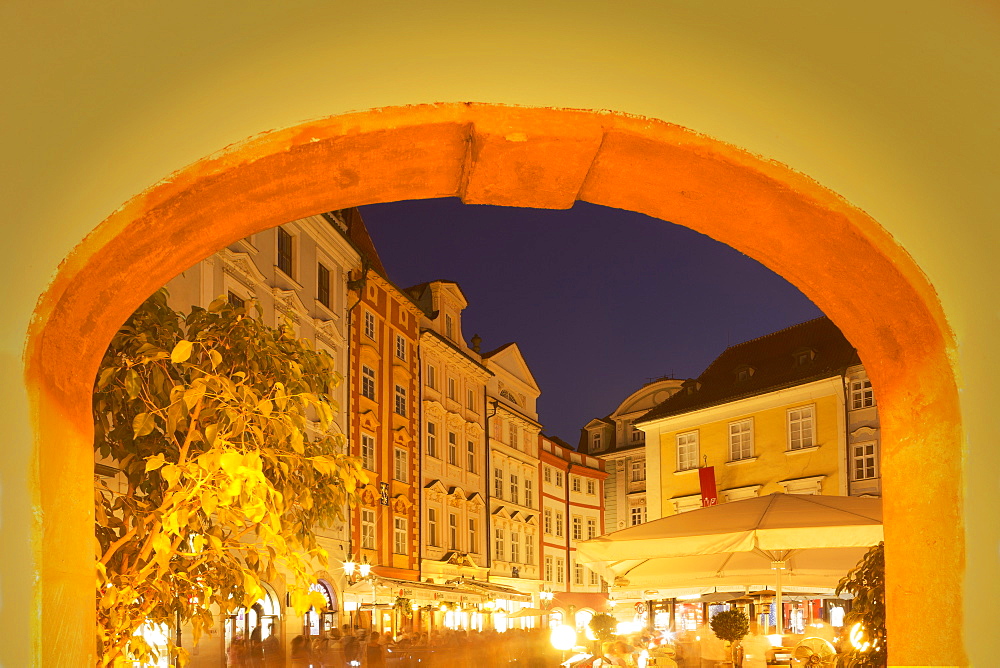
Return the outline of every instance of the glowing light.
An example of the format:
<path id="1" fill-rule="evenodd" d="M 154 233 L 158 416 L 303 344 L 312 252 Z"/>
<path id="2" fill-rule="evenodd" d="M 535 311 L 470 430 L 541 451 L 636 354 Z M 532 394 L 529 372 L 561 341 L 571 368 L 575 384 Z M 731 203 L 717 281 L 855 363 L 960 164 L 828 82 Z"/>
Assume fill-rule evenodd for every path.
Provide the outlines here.
<path id="1" fill-rule="evenodd" d="M 571 626 L 565 625 L 558 625 L 551 630 L 550 641 L 553 647 L 558 650 L 565 651 L 570 649 L 576 645 L 577 635 L 576 631 Z"/>
<path id="2" fill-rule="evenodd" d="M 411 603 L 411 609 L 415 611 L 419 609 L 420 605 L 415 601 Z"/>
<path id="3" fill-rule="evenodd" d="M 767 636 L 766 636 L 772 647 L 781 647 L 783 642 L 783 636 L 778 634 L 772 634 Z"/>
<path id="4" fill-rule="evenodd" d="M 614 609 L 617 604 L 615 600 L 613 599 L 609 599 L 607 603 L 608 607 Z"/>
<path id="5" fill-rule="evenodd" d="M 372 565 L 366 562 L 360 564 L 358 568 L 362 578 L 368 577 L 371 571 Z"/>
<path id="6" fill-rule="evenodd" d="M 349 559 L 343 563 L 344 570 L 346 574 L 351 575 L 354 571 L 357 565 L 353 560 Z"/>
<path id="7" fill-rule="evenodd" d="M 676 599 L 679 600 L 690 600 L 698 598 L 702 595 L 700 594 L 687 594 L 689 595 L 677 596 Z"/>
<path id="8" fill-rule="evenodd" d="M 638 632 L 642 630 L 642 625 L 636 622 L 627 622 L 619 622 L 616 627 L 616 633 L 619 635 L 627 635 Z"/>
<path id="9" fill-rule="evenodd" d="M 864 639 L 864 630 L 860 621 L 850 629 L 849 635 L 849 639 L 853 647 L 863 652 L 868 650 L 871 646 L 870 642 Z"/>

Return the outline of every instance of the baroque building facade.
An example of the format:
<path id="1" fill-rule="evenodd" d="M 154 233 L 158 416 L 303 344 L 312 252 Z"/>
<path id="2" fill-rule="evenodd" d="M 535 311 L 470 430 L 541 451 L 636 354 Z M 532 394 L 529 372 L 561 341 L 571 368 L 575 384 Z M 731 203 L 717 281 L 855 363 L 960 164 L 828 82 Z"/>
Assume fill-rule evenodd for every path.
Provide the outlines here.
<path id="1" fill-rule="evenodd" d="M 647 449 L 648 515 L 651 519 L 701 507 L 703 495 L 715 495 L 719 503 L 778 492 L 803 494 L 880 495 L 879 448 L 879 424 L 874 392 L 855 349 L 828 318 L 822 317 L 727 348 L 698 378 L 685 381 L 679 391 L 638 419 L 635 424 L 646 434 Z M 699 471 L 708 465 L 714 469 L 714 488 L 705 490 Z"/>

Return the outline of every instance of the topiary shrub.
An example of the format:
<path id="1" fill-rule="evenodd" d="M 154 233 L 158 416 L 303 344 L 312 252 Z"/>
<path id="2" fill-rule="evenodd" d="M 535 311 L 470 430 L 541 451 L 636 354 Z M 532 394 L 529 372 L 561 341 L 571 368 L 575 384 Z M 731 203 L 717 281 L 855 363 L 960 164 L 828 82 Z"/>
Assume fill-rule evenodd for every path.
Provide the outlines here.
<path id="1" fill-rule="evenodd" d="M 742 666 L 742 648 L 740 642 L 749 632 L 749 619 L 745 613 L 737 609 L 733 609 L 718 613 L 710 619 L 710 625 L 712 630 L 718 638 L 731 643 L 732 658 L 734 666 Z"/>

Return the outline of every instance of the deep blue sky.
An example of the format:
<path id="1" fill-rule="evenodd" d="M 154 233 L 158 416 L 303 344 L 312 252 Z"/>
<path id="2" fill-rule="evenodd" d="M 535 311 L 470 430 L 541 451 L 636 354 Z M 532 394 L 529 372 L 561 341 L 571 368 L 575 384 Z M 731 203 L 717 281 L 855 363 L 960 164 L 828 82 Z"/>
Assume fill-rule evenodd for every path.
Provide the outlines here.
<path id="1" fill-rule="evenodd" d="M 650 379 L 666 375 L 684 378 L 697 376 L 725 347 L 822 315 L 806 297 L 784 279 L 734 249 L 697 232 L 636 213 L 582 203 L 567 211 L 464 205 L 457 197 L 364 206 L 361 211 L 390 279 L 402 288 L 439 278 L 458 281 L 470 304 L 463 314 L 463 332 L 467 339 L 479 333 L 484 352 L 516 340 L 541 389 L 538 415 L 546 433 L 577 445 L 580 428 L 592 418 L 609 415 L 625 397 Z"/>

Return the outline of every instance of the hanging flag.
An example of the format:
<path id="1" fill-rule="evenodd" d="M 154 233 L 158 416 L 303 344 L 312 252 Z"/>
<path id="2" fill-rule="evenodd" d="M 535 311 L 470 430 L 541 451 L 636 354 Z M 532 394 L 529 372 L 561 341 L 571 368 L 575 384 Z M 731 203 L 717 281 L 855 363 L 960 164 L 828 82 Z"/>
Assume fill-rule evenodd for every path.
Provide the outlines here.
<path id="1" fill-rule="evenodd" d="M 714 467 L 707 466 L 699 468 L 699 474 L 702 504 L 702 507 L 707 507 L 717 505 L 718 501 L 714 471 Z"/>

